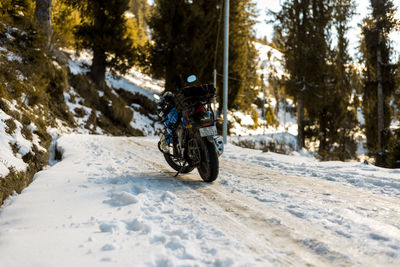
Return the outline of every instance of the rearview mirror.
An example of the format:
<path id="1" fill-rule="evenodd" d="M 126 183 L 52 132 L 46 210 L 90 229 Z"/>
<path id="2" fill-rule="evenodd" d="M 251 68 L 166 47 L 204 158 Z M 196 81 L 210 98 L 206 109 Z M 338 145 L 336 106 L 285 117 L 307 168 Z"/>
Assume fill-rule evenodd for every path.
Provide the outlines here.
<path id="1" fill-rule="evenodd" d="M 188 84 L 189 83 L 192 83 L 196 81 L 197 79 L 198 78 L 194 75 L 190 75 L 187 79 Z"/>

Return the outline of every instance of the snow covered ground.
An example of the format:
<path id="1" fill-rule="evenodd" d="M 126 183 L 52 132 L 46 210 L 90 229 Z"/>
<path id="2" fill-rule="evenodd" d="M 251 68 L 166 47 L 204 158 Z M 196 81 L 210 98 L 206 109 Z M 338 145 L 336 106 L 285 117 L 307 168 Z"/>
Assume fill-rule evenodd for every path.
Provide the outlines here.
<path id="1" fill-rule="evenodd" d="M 57 145 L 63 154 L 63 160 L 37 174 L 33 183 L 19 195 L 12 196 L 0 210 L 0 266 L 303 266 L 307 265 L 324 266 L 400 266 L 400 170 L 389 170 L 359 163 L 323 162 L 301 156 L 287 156 L 246 149 L 228 145 L 220 160 L 220 177 L 212 184 L 203 183 L 196 171 L 176 178 L 157 149 L 157 138 L 135 138 L 77 135 L 66 135 L 57 140 Z"/>
<path id="2" fill-rule="evenodd" d="M 220 160 L 220 177 L 212 184 L 203 183 L 196 171 L 176 178 L 156 147 L 157 139 L 153 137 L 139 138 L 110 137 L 72 134 L 63 136 L 57 140 L 57 146 L 63 153 L 63 159 L 35 176 L 35 180 L 22 194 L 10 197 L 0 209 L 0 266 L 286 266 L 294 265 L 339 266 L 400 266 L 400 169 L 382 169 L 361 163 L 319 162 L 309 155 L 293 152 L 288 156 L 240 148 L 229 144 Z M 254 143 L 256 149 L 263 142 L 275 142 L 295 147 L 296 119 L 281 108 L 277 118 L 280 123 L 279 128 L 252 129 L 253 122 L 251 115 L 238 112 L 229 114 L 238 118 L 244 125 L 234 125 L 234 131 L 238 136 L 229 138 L 233 142 L 243 140 Z M 0 175 L 6 175 L 10 166 L 22 171 L 27 168 L 20 158 L 39 142 L 29 142 L 20 134 L 22 126 L 17 123 L 14 135 L 7 134 L 6 120 L 11 117 L 0 110 L 0 140 L 4 147 L 0 149 Z M 132 71 L 119 80 L 107 74 L 107 83 L 115 87 L 142 94 L 152 99 L 154 93 L 161 93 L 163 84 L 136 71 Z M 72 89 L 63 96 L 72 113 L 76 108 L 84 110 L 86 115 L 75 120 L 82 127 L 76 132 L 89 133 L 83 128 L 92 110 L 83 105 L 79 95 Z M 275 69 L 278 75 L 284 75 L 280 66 L 280 54 L 273 49 L 258 45 L 264 70 Z M 91 56 L 84 53 L 79 56 L 73 56 L 69 63 L 70 69 L 74 74 L 85 73 Z M 149 118 L 136 111 L 131 127 L 145 129 L 151 124 Z M 64 129 L 60 121 L 58 129 L 48 129 L 54 138 L 75 129 Z M 15 156 L 8 143 L 16 144 L 21 148 Z M 144 134 L 153 135 L 155 130 L 143 130 Z M 276 105 L 271 97 L 271 108 Z M 101 128 L 94 131 L 101 134 Z M 260 118 L 259 125 L 265 124 Z"/>

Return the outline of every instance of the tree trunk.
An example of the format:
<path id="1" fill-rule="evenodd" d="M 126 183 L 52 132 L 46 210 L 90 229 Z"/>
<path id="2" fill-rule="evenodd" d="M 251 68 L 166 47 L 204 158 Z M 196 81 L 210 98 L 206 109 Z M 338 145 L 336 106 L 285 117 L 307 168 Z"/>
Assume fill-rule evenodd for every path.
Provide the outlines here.
<path id="1" fill-rule="evenodd" d="M 44 45 L 46 50 L 49 50 L 51 47 L 52 34 L 53 30 L 52 27 L 51 14 L 52 0 L 36 0 L 36 6 L 34 16 L 35 25 L 40 31 L 43 35 L 45 39 Z"/>
<path id="2" fill-rule="evenodd" d="M 382 67 L 381 63 L 382 59 L 381 52 L 381 41 L 380 34 L 378 34 L 378 38 L 377 61 L 377 80 L 378 84 L 377 88 L 378 120 L 378 131 L 377 135 L 378 139 L 378 152 L 376 160 L 376 164 L 379 166 L 383 166 L 384 164 L 384 153 L 383 140 L 384 120 L 384 106 L 383 102 L 384 102 L 382 83 L 382 72 L 381 67 Z"/>
<path id="3" fill-rule="evenodd" d="M 93 81 L 100 89 L 104 89 L 105 87 L 105 83 L 106 63 L 106 55 L 104 49 L 103 49 L 99 47 L 94 47 L 93 50 L 93 60 L 90 73 L 90 76 Z"/>
<path id="4" fill-rule="evenodd" d="M 319 141 L 319 145 L 318 154 L 323 157 L 321 158 L 324 160 L 328 160 L 329 158 L 327 157 L 329 149 L 328 146 L 329 148 L 327 137 L 328 126 L 327 123 L 327 109 L 323 108 L 320 113 L 319 118 L 320 124 L 318 137 Z"/>
<path id="5" fill-rule="evenodd" d="M 289 130 L 286 127 L 286 121 L 287 105 L 286 93 L 285 91 L 283 95 L 284 107 L 283 114 L 284 118 L 283 119 L 283 123 L 285 131 L 286 132 Z"/>
<path id="6" fill-rule="evenodd" d="M 298 98 L 297 109 L 297 117 L 298 125 L 297 150 L 300 151 L 305 146 L 304 129 L 304 104 L 303 95 L 304 94 L 300 93 Z"/>

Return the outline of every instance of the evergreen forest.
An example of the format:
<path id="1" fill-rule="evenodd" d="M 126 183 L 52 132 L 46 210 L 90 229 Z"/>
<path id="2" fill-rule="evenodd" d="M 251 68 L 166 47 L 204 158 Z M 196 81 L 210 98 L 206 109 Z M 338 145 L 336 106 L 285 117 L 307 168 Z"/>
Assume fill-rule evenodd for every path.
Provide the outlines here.
<path id="1" fill-rule="evenodd" d="M 297 149 L 313 149 L 320 160 L 356 160 L 360 137 L 365 136 L 365 148 L 373 163 L 381 167 L 400 168 L 400 72 L 399 55 L 390 39 L 391 33 L 400 30 L 400 22 L 395 18 L 396 8 L 394 0 L 369 0 L 369 12 L 359 27 L 359 46 L 356 54 L 349 53 L 349 32 L 351 19 L 358 12 L 355 0 L 281 0 L 281 11 L 257 10 L 255 0 L 230 0 L 229 43 L 229 80 L 228 109 L 232 112 L 238 110 L 249 113 L 257 124 L 258 110 L 265 106 L 260 96 L 264 88 L 280 102 L 293 101 L 298 128 Z M 142 135 L 128 123 L 134 114 L 125 105 L 140 102 L 151 114 L 156 105 L 137 96 L 112 94 L 106 82 L 106 75 L 124 75 L 133 67 L 154 78 L 165 81 L 165 90 L 175 92 L 184 86 L 186 77 L 194 73 L 202 83 L 213 83 L 215 69 L 217 74 L 217 100 L 220 114 L 222 106 L 223 70 L 224 0 L 192 0 L 116 0 L 1 0 L 0 5 L 0 45 L 23 56 L 23 63 L 4 64 L 5 58 L 0 56 L 0 97 L 9 101 L 24 96 L 28 106 L 41 105 L 41 111 L 47 110 L 51 116 L 40 116 L 26 119 L 27 123 L 33 120 L 44 127 L 38 130 L 48 146 L 50 139 L 44 126 L 58 118 L 70 121 L 61 98 L 69 86 L 78 87 L 86 102 L 102 111 L 102 117 L 91 113 L 93 124 L 105 126 L 112 135 Z M 285 75 L 262 77 L 259 72 L 259 54 L 254 43 L 267 45 L 280 52 Z M 52 62 L 57 61 L 62 66 L 69 60 L 65 51 L 90 52 L 92 59 L 86 75 L 74 75 L 64 68 L 55 68 Z M 274 26 L 274 35 L 257 39 L 254 27 L 259 12 L 267 12 L 270 19 L 264 23 Z M 269 125 L 276 125 L 274 110 L 267 110 L 262 113 Z M 15 69 L 23 73 L 27 80 L 21 82 Z M 98 91 L 104 92 L 106 96 L 99 98 Z"/>

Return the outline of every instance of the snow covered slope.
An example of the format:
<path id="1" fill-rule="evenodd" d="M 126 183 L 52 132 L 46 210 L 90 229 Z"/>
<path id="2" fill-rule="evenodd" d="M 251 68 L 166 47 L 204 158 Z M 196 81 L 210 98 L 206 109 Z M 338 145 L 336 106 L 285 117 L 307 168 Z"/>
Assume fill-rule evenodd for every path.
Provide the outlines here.
<path id="1" fill-rule="evenodd" d="M 297 156 L 286 156 L 229 146 L 221 158 L 220 177 L 212 184 L 203 183 L 196 172 L 176 178 L 157 149 L 155 138 L 133 138 L 78 135 L 62 136 L 58 141 L 58 147 L 63 153 L 62 161 L 37 174 L 33 183 L 20 195 L 12 196 L 0 210 L 0 253 L 2 266 L 306 266 L 400 266 L 400 171 L 380 169 L 369 165 L 333 162 L 323 163 Z"/>
<path id="2" fill-rule="evenodd" d="M 154 79 L 134 68 L 124 75 L 113 76 L 110 72 L 106 72 L 106 82 L 109 88 L 112 97 L 122 98 L 127 104 L 125 108 L 131 110 L 133 114 L 130 123 L 126 123 L 133 129 L 139 130 L 144 136 L 157 134 L 162 126 L 157 121 L 158 117 L 155 113 L 155 109 L 150 104 L 155 105 L 153 95 L 158 94 L 163 91 L 164 82 L 159 80 Z M 73 131 L 78 133 L 105 134 L 111 133 L 106 129 L 102 129 L 100 123 L 93 123 L 93 114 L 96 114 L 97 120 L 105 113 L 111 113 L 101 110 L 101 106 L 96 109 L 87 105 L 88 99 L 78 93 L 86 90 L 78 87 L 83 86 L 78 83 L 75 88 L 71 86 L 68 92 L 64 92 L 64 99 L 78 127 Z M 71 50 L 63 51 L 69 56 L 68 65 L 69 71 L 74 75 L 88 74 L 92 58 L 91 53 L 84 51 L 77 55 Z M 112 101 L 105 91 L 97 90 L 98 96 L 106 103 L 112 106 Z M 123 96 L 118 90 L 127 91 Z M 113 135 L 121 135 L 121 133 L 112 132 Z M 120 106 L 120 103 L 116 103 L 115 106 Z M 117 107 L 115 114 L 119 113 Z"/>
<path id="3" fill-rule="evenodd" d="M 259 71 L 258 69 L 259 74 L 263 73 L 264 75 L 265 82 L 268 83 L 268 77 L 271 75 L 281 78 L 286 75 L 285 70 L 283 65 L 284 61 L 283 62 L 284 57 L 282 53 L 270 46 L 262 44 L 256 41 L 254 44 L 259 54 Z"/>

